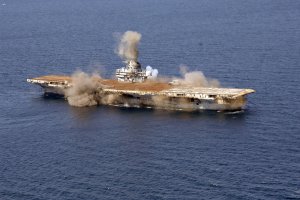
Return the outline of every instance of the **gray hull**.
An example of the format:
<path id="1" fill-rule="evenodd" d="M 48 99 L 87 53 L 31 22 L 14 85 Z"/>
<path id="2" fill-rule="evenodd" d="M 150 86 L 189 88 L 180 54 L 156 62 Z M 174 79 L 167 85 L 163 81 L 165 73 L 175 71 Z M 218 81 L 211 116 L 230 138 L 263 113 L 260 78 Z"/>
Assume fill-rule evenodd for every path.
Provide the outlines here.
<path id="1" fill-rule="evenodd" d="M 93 94 L 93 98 L 97 103 L 99 105 L 109 105 L 121 107 L 151 108 L 158 109 L 178 110 L 189 111 L 216 110 L 214 111 L 231 111 L 240 110 L 244 108 L 246 104 L 246 96 L 241 96 L 229 101 L 224 101 L 224 99 L 204 99 L 200 100 L 195 98 L 177 97 L 170 97 L 162 96 L 158 94 L 148 95 L 142 95 L 126 93 L 118 93 L 111 91 L 101 92 Z M 66 89 L 62 88 L 52 87 L 43 87 L 46 96 L 61 97 L 68 99 L 68 97 L 66 93 Z"/>

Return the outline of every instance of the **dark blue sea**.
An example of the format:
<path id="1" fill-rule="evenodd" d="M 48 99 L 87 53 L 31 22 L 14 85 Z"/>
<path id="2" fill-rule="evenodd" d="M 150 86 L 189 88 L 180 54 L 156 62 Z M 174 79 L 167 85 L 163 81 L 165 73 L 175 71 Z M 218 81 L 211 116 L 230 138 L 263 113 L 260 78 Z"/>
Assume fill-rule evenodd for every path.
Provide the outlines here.
<path id="1" fill-rule="evenodd" d="M 300 199 L 300 4 L 298 0 L 93 0 L 0 0 L 0 196 L 1 200 L 50 200 L 138 199 L 196 199 Z M 179 66 L 183 64 L 194 70 L 200 70 L 208 77 L 218 79 L 224 87 L 255 88 L 256 93 L 249 95 L 247 108 L 243 112 L 235 113 L 202 112 L 196 113 L 160 110 L 98 106 L 79 108 L 70 106 L 65 100 L 44 98 L 40 88 L 26 82 L 26 78 L 50 74 L 72 74 L 77 68 L 87 72 L 100 71 L 102 76 L 110 78 L 116 69 L 123 65 L 122 61 L 115 53 L 116 35 L 128 30 L 139 31 L 142 35 L 139 60 L 144 66 L 149 65 L 158 69 L 160 75 L 179 76 Z"/>

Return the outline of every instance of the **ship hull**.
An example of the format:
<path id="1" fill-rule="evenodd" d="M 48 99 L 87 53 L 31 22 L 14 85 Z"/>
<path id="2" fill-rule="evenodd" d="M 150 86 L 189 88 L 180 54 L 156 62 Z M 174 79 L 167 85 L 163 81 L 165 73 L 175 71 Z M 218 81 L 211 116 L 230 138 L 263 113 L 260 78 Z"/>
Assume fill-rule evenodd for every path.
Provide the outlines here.
<path id="1" fill-rule="evenodd" d="M 106 104 L 115 106 L 126 107 L 150 108 L 172 110 L 193 111 L 211 110 L 220 111 L 234 111 L 244 109 L 246 102 L 246 98 L 241 96 L 238 100 L 237 98 L 235 103 L 219 103 L 214 100 L 205 100 L 199 101 L 191 98 L 177 97 L 166 97 L 158 95 L 148 96 L 149 95 L 144 96 L 136 95 L 117 95 L 112 102 L 103 101 L 100 99 L 99 104 Z M 116 95 L 112 93 L 106 95 L 110 96 Z M 109 97 L 112 98 L 114 97 Z"/>
<path id="2" fill-rule="evenodd" d="M 157 109 L 177 110 L 186 111 L 200 111 L 204 110 L 225 111 L 232 111 L 241 110 L 245 108 L 246 102 L 246 97 L 239 97 L 235 99 L 231 102 L 223 103 L 219 102 L 216 100 L 200 100 L 192 98 L 176 97 L 168 97 L 157 94 L 151 95 L 124 94 L 120 94 L 116 92 L 106 92 L 95 94 L 93 97 L 97 105 L 108 105 L 120 107 L 148 108 Z M 52 87 L 43 87 L 45 96 L 53 98 L 61 98 L 68 99 L 67 93 L 65 89 Z"/>
<path id="3" fill-rule="evenodd" d="M 28 82 L 36 84 L 40 86 L 44 89 L 45 96 L 60 97 L 67 99 L 70 105 L 77 106 L 104 105 L 109 105 L 123 107 L 130 107 L 149 108 L 175 110 L 190 111 L 215 110 L 216 111 L 234 111 L 244 109 L 247 101 L 246 98 L 247 95 L 255 91 L 251 89 L 221 88 L 186 87 L 173 86 L 166 83 L 153 82 L 139 83 L 119 83 L 118 81 L 105 79 L 101 79 L 93 80 L 99 83 L 98 86 L 89 92 L 84 90 L 82 94 L 75 94 L 71 92 L 74 87 L 71 77 L 61 76 L 46 76 L 27 80 Z"/>
<path id="4" fill-rule="evenodd" d="M 54 97 L 61 98 L 65 98 L 65 90 L 60 88 L 50 87 L 43 86 L 45 87 L 43 87 L 44 91 L 44 95 L 47 97 Z"/>

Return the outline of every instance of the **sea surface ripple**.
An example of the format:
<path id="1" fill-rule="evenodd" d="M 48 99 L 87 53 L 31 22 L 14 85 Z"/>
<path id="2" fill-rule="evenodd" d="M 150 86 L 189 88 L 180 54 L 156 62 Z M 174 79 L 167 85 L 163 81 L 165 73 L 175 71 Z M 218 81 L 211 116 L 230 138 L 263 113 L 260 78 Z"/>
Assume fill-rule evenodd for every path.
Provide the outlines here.
<path id="1" fill-rule="evenodd" d="M 251 1 L 217 0 L 163 0 L 100 0 L 26 0 L 0 0 L 0 7 L 0 155 L 0 199 L 10 200 L 39 199 L 187 199 L 300 199 L 300 90 L 300 0 L 255 0 Z M 195 113 L 142 109 L 133 109 L 104 106 L 81 108 L 70 107 L 65 100 L 43 98 L 41 89 L 26 83 L 26 78 L 50 74 L 71 74 L 77 69 L 89 72 L 100 69 L 102 76 L 109 77 L 123 64 L 114 51 L 116 44 L 115 35 L 128 30 L 138 31 L 143 35 L 140 47 L 140 62 L 158 69 L 160 74 L 179 77 L 179 66 L 183 64 L 194 70 L 201 70 L 206 76 L 218 79 L 225 87 L 254 88 L 257 92 L 249 96 L 248 108 L 242 113 L 217 113 L 211 112 Z"/>

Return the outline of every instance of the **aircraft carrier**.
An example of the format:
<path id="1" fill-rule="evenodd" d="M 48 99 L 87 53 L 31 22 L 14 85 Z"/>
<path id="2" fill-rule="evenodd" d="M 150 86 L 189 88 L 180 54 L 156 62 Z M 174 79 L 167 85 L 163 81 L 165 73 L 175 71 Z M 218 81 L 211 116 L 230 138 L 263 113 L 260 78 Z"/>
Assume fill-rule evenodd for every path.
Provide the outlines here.
<path id="1" fill-rule="evenodd" d="M 188 86 L 183 84 L 179 84 L 175 81 L 171 82 L 162 82 L 153 80 L 152 73 L 142 69 L 141 65 L 137 61 L 131 60 L 127 62 L 126 66 L 116 70 L 116 79 L 105 79 L 94 77 L 92 81 L 97 82 L 97 87 L 91 92 L 93 101 L 95 101 L 97 105 L 107 105 L 131 107 L 140 107 L 166 109 L 190 111 L 205 110 L 228 111 L 234 111 L 244 109 L 246 104 L 246 96 L 251 93 L 256 92 L 252 89 L 222 88 L 194 87 Z M 27 79 L 27 82 L 39 85 L 44 89 L 45 95 L 59 95 L 69 99 L 68 92 L 74 85 L 72 77 L 68 76 L 52 75 Z"/>

